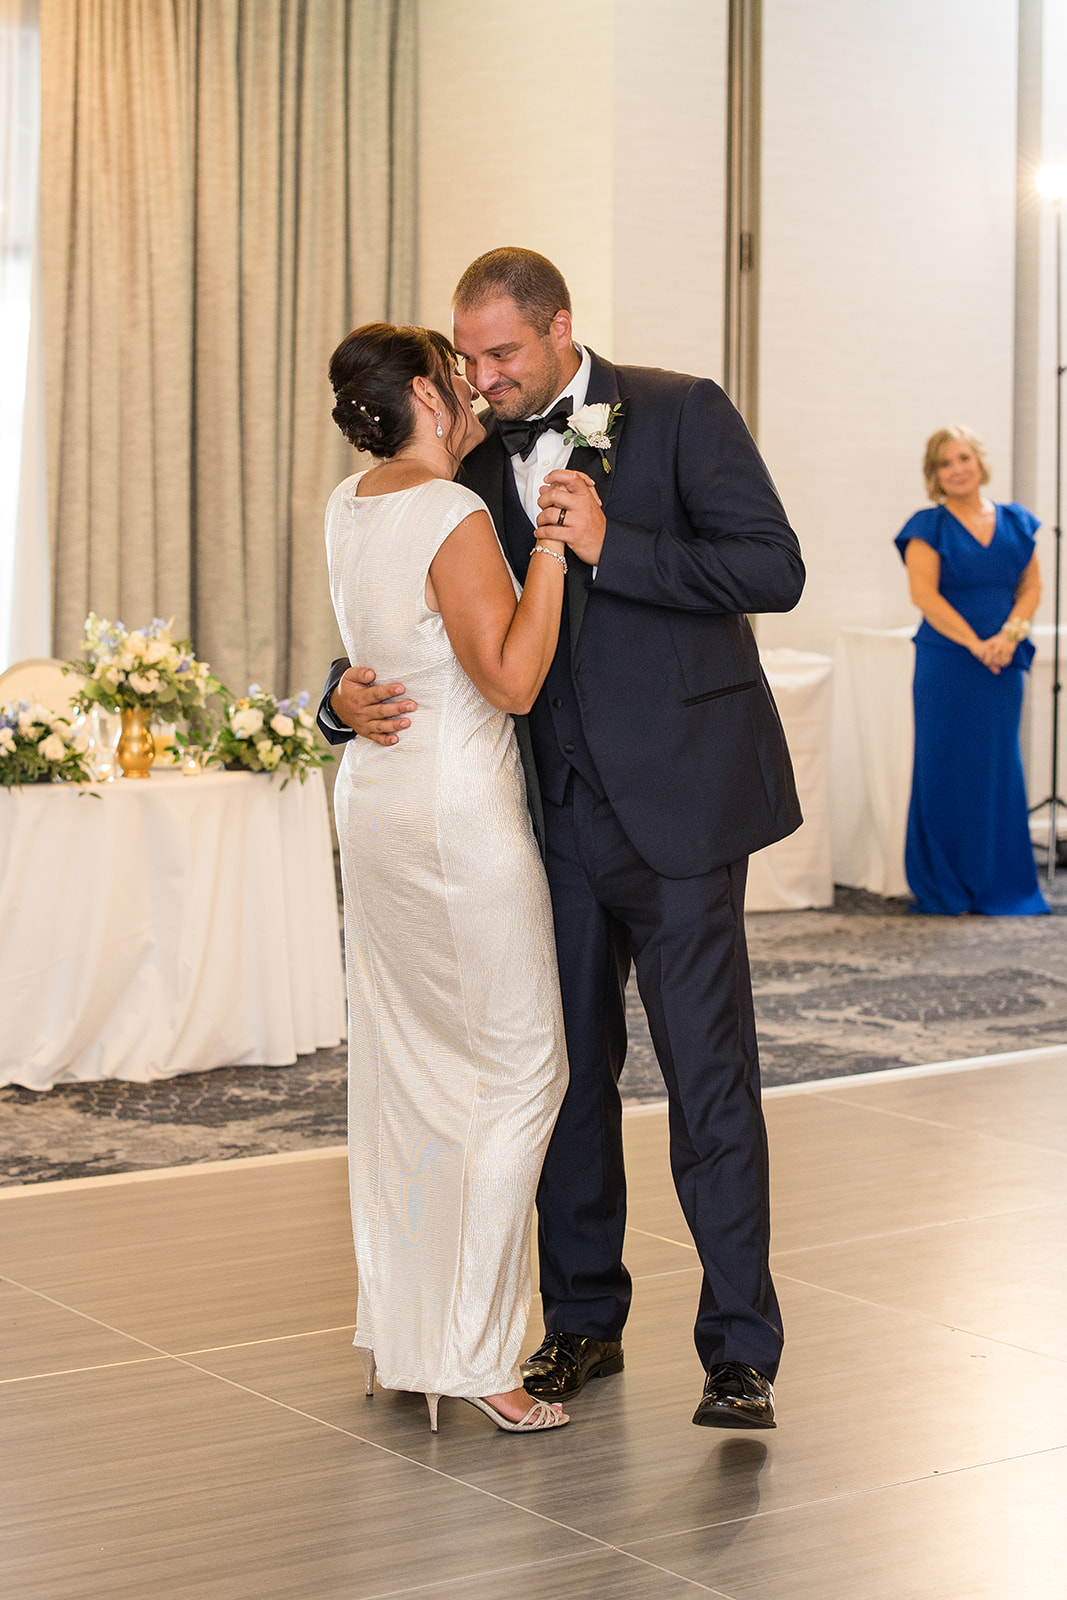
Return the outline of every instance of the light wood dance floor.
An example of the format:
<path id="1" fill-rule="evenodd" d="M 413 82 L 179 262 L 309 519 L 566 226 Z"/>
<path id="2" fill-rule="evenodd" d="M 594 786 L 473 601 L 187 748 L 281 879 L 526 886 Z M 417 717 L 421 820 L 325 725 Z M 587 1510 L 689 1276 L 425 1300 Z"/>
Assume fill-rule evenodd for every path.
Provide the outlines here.
<path id="1" fill-rule="evenodd" d="M 774 1177 L 774 1266 L 789 1330 L 774 1433 L 719 1432 L 689 1425 L 702 1382 L 690 1335 L 699 1274 L 667 1173 L 664 1112 L 645 1108 L 627 1116 L 632 1207 L 628 1259 L 636 1280 L 624 1375 L 591 1384 L 571 1405 L 571 1427 L 525 1440 L 498 1433 L 472 1409 L 446 1400 L 433 1438 L 420 1398 L 382 1393 L 366 1401 L 351 1341 L 354 1293 L 343 1154 L 324 1152 L 3 1191 L 0 1201 L 0 1591 L 7 1600 L 282 1600 L 369 1600 L 402 1595 L 428 1600 L 676 1600 L 703 1594 L 748 1600 L 1063 1600 L 1067 1585 L 1067 1048 L 949 1072 L 912 1071 L 775 1092 L 767 1099 Z"/>

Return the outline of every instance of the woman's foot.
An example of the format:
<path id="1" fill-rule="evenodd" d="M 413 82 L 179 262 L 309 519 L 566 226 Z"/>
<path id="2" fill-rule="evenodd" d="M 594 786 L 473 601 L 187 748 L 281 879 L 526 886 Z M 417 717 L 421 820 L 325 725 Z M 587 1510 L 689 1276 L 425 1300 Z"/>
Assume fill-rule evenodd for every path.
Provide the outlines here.
<path id="1" fill-rule="evenodd" d="M 522 1387 L 505 1393 L 482 1396 L 484 1401 L 508 1421 L 520 1422 L 527 1416 L 536 1398 Z M 562 1406 L 557 1406 L 556 1410 L 562 1410 Z"/>
<path id="2" fill-rule="evenodd" d="M 494 1404 L 484 1398 L 462 1397 L 463 1401 L 482 1412 L 502 1431 L 527 1433 L 553 1429 L 566 1425 L 570 1420 L 560 1404 L 551 1404 L 530 1396 L 525 1390 L 515 1390 L 493 1396 Z M 440 1395 L 428 1392 L 425 1396 L 428 1406 L 431 1432 L 437 1433 Z"/>

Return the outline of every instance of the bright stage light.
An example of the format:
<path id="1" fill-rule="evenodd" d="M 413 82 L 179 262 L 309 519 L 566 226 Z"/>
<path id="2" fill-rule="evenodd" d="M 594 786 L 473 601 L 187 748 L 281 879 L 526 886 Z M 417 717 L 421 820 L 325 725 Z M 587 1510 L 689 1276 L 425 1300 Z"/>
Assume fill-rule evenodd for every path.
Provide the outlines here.
<path id="1" fill-rule="evenodd" d="M 1045 198 L 1061 201 L 1067 199 L 1067 165 L 1054 165 L 1040 168 L 1037 174 L 1036 183 L 1039 194 Z"/>

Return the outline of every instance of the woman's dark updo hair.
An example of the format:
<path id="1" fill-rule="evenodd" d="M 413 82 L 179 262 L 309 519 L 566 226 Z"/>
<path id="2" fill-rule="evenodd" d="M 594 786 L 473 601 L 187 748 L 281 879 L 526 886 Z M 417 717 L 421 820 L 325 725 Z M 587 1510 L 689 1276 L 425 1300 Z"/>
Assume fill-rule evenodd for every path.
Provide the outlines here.
<path id="1" fill-rule="evenodd" d="M 342 433 L 355 448 L 385 459 L 394 455 L 412 436 L 416 414 L 412 383 L 417 376 L 434 383 L 448 419 L 443 428 L 446 441 L 460 418 L 462 409 L 451 382 L 458 356 L 445 336 L 425 327 L 370 323 L 355 330 L 344 339 L 330 358 L 329 375 L 336 399 L 332 415 Z"/>

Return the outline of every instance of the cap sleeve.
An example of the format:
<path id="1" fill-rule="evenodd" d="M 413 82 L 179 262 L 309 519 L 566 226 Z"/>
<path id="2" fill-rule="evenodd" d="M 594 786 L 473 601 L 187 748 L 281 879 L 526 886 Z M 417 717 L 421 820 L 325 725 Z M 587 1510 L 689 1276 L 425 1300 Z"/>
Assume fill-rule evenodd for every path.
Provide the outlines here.
<path id="1" fill-rule="evenodd" d="M 907 546 L 914 539 L 919 539 L 941 554 L 942 520 L 937 507 L 916 512 L 905 524 L 894 540 L 902 561 L 905 559 Z"/>
<path id="2" fill-rule="evenodd" d="M 1001 507 L 1004 515 L 1009 519 L 1020 534 L 1033 546 L 1036 542 L 1036 532 L 1040 525 L 1040 519 L 1027 509 L 1018 503 L 1011 503 Z"/>

